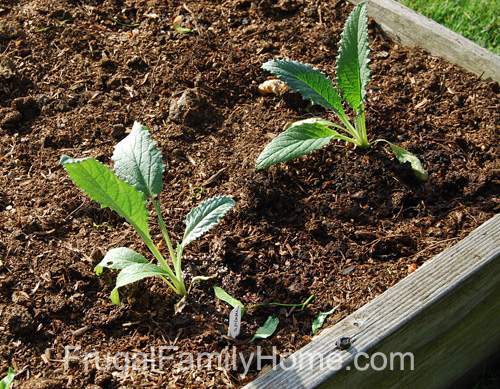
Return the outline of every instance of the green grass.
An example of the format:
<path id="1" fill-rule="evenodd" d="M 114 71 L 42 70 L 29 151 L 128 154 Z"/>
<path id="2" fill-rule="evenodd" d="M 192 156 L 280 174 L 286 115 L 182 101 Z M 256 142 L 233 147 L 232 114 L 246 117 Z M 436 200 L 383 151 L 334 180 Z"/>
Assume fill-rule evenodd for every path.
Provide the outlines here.
<path id="1" fill-rule="evenodd" d="M 399 0 L 405 5 L 449 28 L 497 54 L 500 54 L 500 0 Z"/>

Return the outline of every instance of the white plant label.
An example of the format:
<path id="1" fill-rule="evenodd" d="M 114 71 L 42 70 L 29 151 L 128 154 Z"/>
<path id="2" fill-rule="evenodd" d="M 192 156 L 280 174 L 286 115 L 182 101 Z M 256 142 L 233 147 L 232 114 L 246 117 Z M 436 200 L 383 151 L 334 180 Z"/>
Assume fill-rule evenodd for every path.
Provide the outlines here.
<path id="1" fill-rule="evenodd" d="M 241 320 L 241 306 L 237 306 L 231 310 L 229 317 L 229 321 L 228 336 L 234 338 L 235 338 L 240 334 Z"/>

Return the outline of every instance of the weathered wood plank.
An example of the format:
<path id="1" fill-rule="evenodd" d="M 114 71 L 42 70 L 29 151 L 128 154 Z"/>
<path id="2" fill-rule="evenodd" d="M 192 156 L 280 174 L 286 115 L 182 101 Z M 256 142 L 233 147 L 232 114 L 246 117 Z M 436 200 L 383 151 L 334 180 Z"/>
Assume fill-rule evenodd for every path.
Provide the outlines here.
<path id="1" fill-rule="evenodd" d="M 494 54 L 460 35 L 410 9 L 393 0 L 368 0 L 368 14 L 374 18 L 391 37 L 402 44 L 408 46 L 418 46 L 433 55 L 441 57 L 471 72 L 480 75 L 484 78 L 491 78 L 500 83 L 500 56 Z M 357 4 L 364 0 L 347 0 L 352 3 Z"/>
<path id="2" fill-rule="evenodd" d="M 340 388 L 397 388 L 406 387 L 427 389 L 444 387 L 452 383 L 485 357 L 492 354 L 500 348 L 500 237 L 500 215 L 496 215 L 474 231 L 465 239 L 428 261 L 416 271 L 345 319 L 314 338 L 311 343 L 292 355 L 285 364 L 289 368 L 279 368 L 259 377 L 245 388 L 311 388 L 320 386 Z M 372 353 L 410 352 L 414 354 L 414 370 L 395 371 L 355 370 L 353 364 L 356 354 L 361 352 Z M 352 348 L 346 351 L 339 350 L 334 343 L 341 336 L 353 337 Z"/>

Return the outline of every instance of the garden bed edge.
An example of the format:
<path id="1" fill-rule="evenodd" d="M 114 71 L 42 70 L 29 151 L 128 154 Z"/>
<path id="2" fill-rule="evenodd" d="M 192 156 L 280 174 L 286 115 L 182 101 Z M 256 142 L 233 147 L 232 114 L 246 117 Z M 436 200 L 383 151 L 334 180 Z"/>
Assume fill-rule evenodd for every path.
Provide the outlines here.
<path id="1" fill-rule="evenodd" d="M 392 387 L 437 388 L 452 384 L 467 371 L 496 352 L 500 347 L 500 316 L 497 314 L 500 310 L 500 215 L 496 215 L 476 229 L 466 238 L 431 259 L 414 272 L 355 312 L 314 338 L 310 343 L 286 359 L 274 369 L 260 376 L 245 387 L 246 389 L 269 388 L 314 388 L 318 387 L 353 388 Z M 369 356 L 378 355 L 377 368 L 382 365 L 385 357 L 388 361 L 391 353 L 412 353 L 415 367 L 411 370 L 409 357 L 398 362 L 407 363 L 402 370 L 400 364 L 392 369 L 357 369 L 354 362 L 363 368 L 367 366 Z M 341 351 L 335 343 L 341 337 L 351 337 L 351 348 Z M 357 356 L 366 353 L 362 362 Z"/>

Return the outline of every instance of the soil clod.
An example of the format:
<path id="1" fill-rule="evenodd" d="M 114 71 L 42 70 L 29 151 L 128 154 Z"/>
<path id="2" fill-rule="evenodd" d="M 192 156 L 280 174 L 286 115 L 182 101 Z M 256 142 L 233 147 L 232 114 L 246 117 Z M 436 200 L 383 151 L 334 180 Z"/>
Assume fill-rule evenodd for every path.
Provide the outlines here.
<path id="1" fill-rule="evenodd" d="M 236 371 L 176 368 L 180 353 L 219 353 L 228 345 L 247 358 L 258 346 L 284 355 L 308 344 L 315 315 L 339 306 L 329 321 L 332 325 L 386 290 L 429 259 L 461 239 L 500 210 L 498 168 L 499 83 L 481 79 L 423 51 L 395 44 L 372 22 L 369 29 L 372 79 L 368 86 L 366 117 L 369 136 L 395 142 L 417 155 L 431 176 L 425 184 L 417 183 L 410 168 L 398 164 L 383 147 L 360 151 L 335 142 L 312 154 L 256 173 L 255 160 L 267 143 L 293 121 L 314 117 L 334 118 L 296 93 L 260 95 L 257 87 L 270 77 L 260 66 L 272 58 L 287 58 L 312 64 L 334 80 L 338 43 L 344 23 L 352 7 L 346 0 L 181 1 L 9 0 L 0 14 L 0 261 L 0 371 L 5 371 L 12 362 L 25 371 L 16 378 L 16 385 L 27 388 L 142 387 L 240 387 L 259 374 L 253 366 L 245 378 L 240 365 Z M 159 279 L 147 279 L 122 291 L 122 306 L 113 306 L 108 299 L 118 272 L 108 271 L 96 278 L 93 267 L 110 248 L 124 246 L 153 259 L 130 225 L 110 211 L 91 201 L 73 185 L 58 162 L 63 153 L 75 157 L 95 157 L 109 167 L 114 145 L 129 133 L 134 119 L 148 126 L 164 156 L 166 189 L 159 198 L 175 240 L 182 237 L 186 212 L 205 198 L 223 194 L 234 196 L 237 206 L 229 219 L 186 250 L 186 277 L 218 275 L 193 287 L 182 312 L 173 313 L 178 300 Z M 77 361 L 64 368 L 65 345 L 81 345 L 81 353 L 144 353 L 158 362 L 160 347 L 176 345 L 161 373 L 148 368 L 125 376 L 111 363 L 107 369 L 84 368 Z M 229 343 L 224 337 L 230 307 L 214 300 L 213 286 L 220 286 L 247 305 L 271 302 L 294 304 L 316 297 L 304 310 L 267 307 L 249 310 L 242 320 L 242 341 Z M 246 342 L 271 314 L 281 320 L 277 335 L 254 342 Z M 175 33 L 171 20 L 182 13 L 183 25 L 195 33 Z M 162 234 L 151 216 L 152 240 L 159 242 Z"/>
<path id="2" fill-rule="evenodd" d="M 17 304 L 7 304 L 9 305 L 0 306 L 1 318 L 2 326 L 6 328 L 12 335 L 17 336 L 27 336 L 35 329 L 35 325 L 33 317 L 27 308 L 21 305 Z"/>
<path id="3" fill-rule="evenodd" d="M 0 128 L 11 129 L 15 129 L 22 119 L 22 114 L 18 111 L 14 109 L 8 108 L 0 108 Z"/>
<path id="4" fill-rule="evenodd" d="M 169 109 L 169 119 L 174 122 L 179 124 L 183 124 L 191 127 L 205 124 L 212 121 L 214 118 L 214 112 L 207 98 L 199 88 L 190 88 L 192 89 L 187 89 L 182 92 L 179 97 L 172 97 Z"/>

